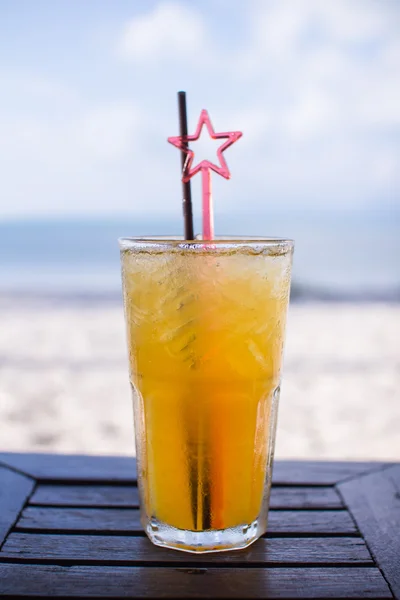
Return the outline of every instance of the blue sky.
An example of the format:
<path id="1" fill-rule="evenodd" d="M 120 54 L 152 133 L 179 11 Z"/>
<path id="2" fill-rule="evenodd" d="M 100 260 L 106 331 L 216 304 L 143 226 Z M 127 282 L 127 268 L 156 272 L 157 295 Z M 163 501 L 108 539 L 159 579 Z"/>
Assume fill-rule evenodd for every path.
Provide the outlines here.
<path id="1" fill-rule="evenodd" d="M 188 1 L 92 0 L 0 0 L 0 218 L 8 217 L 109 214 L 156 215 L 174 216 L 180 212 L 179 156 L 176 150 L 166 142 L 166 137 L 177 134 L 176 91 L 184 88 L 188 94 L 190 129 L 194 131 L 201 108 L 208 108 L 215 130 L 243 130 L 243 138 L 225 153 L 233 177 L 230 182 L 213 177 L 216 210 L 262 213 L 273 205 L 286 209 L 329 208 L 358 209 L 399 206 L 400 188 L 400 3 L 396 0 L 217 0 Z M 199 182 L 194 182 L 194 193 L 198 200 Z"/>

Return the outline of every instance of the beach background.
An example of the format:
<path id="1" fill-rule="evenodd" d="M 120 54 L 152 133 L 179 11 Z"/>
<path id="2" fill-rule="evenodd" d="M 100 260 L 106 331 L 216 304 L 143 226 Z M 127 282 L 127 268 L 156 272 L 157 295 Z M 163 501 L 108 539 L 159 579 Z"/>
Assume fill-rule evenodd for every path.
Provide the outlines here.
<path id="1" fill-rule="evenodd" d="M 208 108 L 216 131 L 243 130 L 244 136 L 224 154 L 232 173 L 232 182 L 213 177 L 216 234 L 290 237 L 295 240 L 292 293 L 289 311 L 276 455 L 287 458 L 400 460 L 400 7 L 397 1 L 250 0 L 246 1 L 206 0 L 202 3 L 86 0 L 83 4 L 63 0 L 21 4 L 6 0 L 0 3 L 0 366 L 0 450 L 118 454 L 134 454 L 133 424 L 121 290 L 118 236 L 182 234 L 179 153 L 165 139 L 177 134 L 176 91 L 188 90 L 189 129 L 193 130 L 201 109 Z M 200 182 L 193 182 L 196 231 L 200 230 Z M 202 139 L 195 156 L 213 160 L 216 148 Z"/>
<path id="2" fill-rule="evenodd" d="M 118 235 L 173 232 L 174 223 L 131 223 L 127 219 L 113 222 L 64 221 L 8 222 L 0 224 L 0 249 L 3 259 L 0 271 L 0 399 L 1 445 L 2 449 L 98 453 L 134 453 L 133 424 L 121 290 L 119 256 L 117 240 Z M 275 215 L 261 229 L 294 237 L 297 244 L 294 261 L 292 299 L 290 307 L 278 431 L 277 456 L 297 458 L 398 459 L 400 455 L 400 352 L 400 276 L 398 266 L 400 251 L 399 222 L 376 215 L 361 222 L 351 222 L 351 216 L 336 214 L 309 216 L 305 224 L 294 218 Z M 242 220 L 227 229 L 251 234 L 258 230 Z"/>

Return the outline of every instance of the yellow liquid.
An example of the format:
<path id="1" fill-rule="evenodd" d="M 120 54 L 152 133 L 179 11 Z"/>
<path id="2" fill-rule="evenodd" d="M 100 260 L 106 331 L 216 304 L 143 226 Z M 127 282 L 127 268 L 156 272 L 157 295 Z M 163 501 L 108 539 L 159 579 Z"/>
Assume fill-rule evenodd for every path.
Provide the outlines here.
<path id="1" fill-rule="evenodd" d="M 281 359 L 290 281 L 291 255 L 268 256 L 244 248 L 228 251 L 170 252 L 154 253 L 124 251 L 122 255 L 131 380 L 134 398 L 136 436 L 142 498 L 146 515 L 176 528 L 195 531 L 230 528 L 253 522 L 259 514 L 264 497 L 267 467 L 273 447 L 275 415 L 280 379 Z"/>

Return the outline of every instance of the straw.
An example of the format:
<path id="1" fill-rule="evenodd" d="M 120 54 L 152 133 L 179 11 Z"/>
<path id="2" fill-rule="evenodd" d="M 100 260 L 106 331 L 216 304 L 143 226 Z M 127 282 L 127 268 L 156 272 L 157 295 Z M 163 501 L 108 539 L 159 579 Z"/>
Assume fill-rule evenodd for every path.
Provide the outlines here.
<path id="1" fill-rule="evenodd" d="M 179 90 L 178 95 L 179 121 L 180 129 L 180 135 L 182 139 L 181 161 L 182 175 L 185 172 L 187 160 L 187 152 L 184 151 L 188 148 L 187 136 L 188 134 L 186 97 L 186 92 Z M 185 240 L 194 240 L 193 214 L 192 207 L 191 187 L 190 180 L 186 181 L 182 180 L 183 202 L 184 230 Z"/>
<path id="2" fill-rule="evenodd" d="M 214 236 L 214 226 L 213 207 L 212 194 L 211 173 L 211 169 L 207 167 L 203 167 L 201 170 L 202 176 L 202 222 L 203 240 L 213 240 Z"/>
<path id="3" fill-rule="evenodd" d="M 168 137 L 168 142 L 178 148 L 181 154 L 183 193 L 183 206 L 186 240 L 194 239 L 190 181 L 192 177 L 201 171 L 202 179 L 202 202 L 203 240 L 212 241 L 214 236 L 212 189 L 212 170 L 226 179 L 230 179 L 230 174 L 223 152 L 241 137 L 242 133 L 238 131 L 216 133 L 212 125 L 207 110 L 202 110 L 194 135 L 188 135 L 186 101 L 186 93 L 181 91 L 178 95 L 180 130 L 180 136 Z M 219 446 L 218 437 L 213 435 L 211 415 L 209 409 L 205 408 L 198 413 L 196 424 L 194 417 L 189 414 L 184 425 L 189 437 L 196 435 L 199 441 L 197 454 L 192 453 L 188 460 L 188 470 L 191 511 L 193 522 L 193 529 L 198 531 L 210 529 L 216 525 L 222 528 L 223 522 L 221 514 L 221 500 L 223 489 L 211 489 L 210 475 L 212 468 L 209 459 L 211 452 L 210 447 Z M 211 138 L 224 140 L 217 152 L 218 165 L 205 159 L 193 166 L 195 154 L 188 146 L 189 142 L 194 142 L 198 140 L 205 126 Z M 198 311 L 200 315 L 203 304 L 207 313 L 207 291 L 205 290 L 198 305 Z M 193 284 L 203 285 L 203 276 L 198 277 L 195 271 Z M 204 249 L 213 249 L 213 244 L 201 244 Z"/>
<path id="4" fill-rule="evenodd" d="M 230 179 L 230 172 L 224 157 L 222 153 L 242 136 L 241 131 L 236 131 L 216 133 L 212 125 L 207 111 L 202 109 L 195 133 L 191 135 L 187 135 L 186 97 L 185 92 L 178 92 L 181 136 L 168 137 L 168 142 L 178 148 L 181 152 L 182 178 L 184 194 L 184 201 L 185 233 L 187 239 L 194 239 L 191 197 L 189 182 L 192 176 L 201 171 L 202 175 L 203 225 L 203 240 L 212 240 L 214 236 L 213 214 L 211 180 L 211 171 L 215 172 L 226 179 Z M 212 139 L 226 139 L 217 150 L 218 165 L 208 160 L 203 160 L 192 168 L 195 153 L 187 147 L 189 142 L 198 140 L 201 134 L 204 125 Z"/>

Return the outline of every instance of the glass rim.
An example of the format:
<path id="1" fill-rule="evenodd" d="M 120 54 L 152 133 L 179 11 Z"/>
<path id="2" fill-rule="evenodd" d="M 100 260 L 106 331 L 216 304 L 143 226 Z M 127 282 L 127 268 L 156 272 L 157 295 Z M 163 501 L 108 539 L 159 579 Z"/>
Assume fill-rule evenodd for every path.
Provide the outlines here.
<path id="1" fill-rule="evenodd" d="M 251 236 L 239 236 L 235 235 L 229 236 L 217 236 L 211 240 L 204 240 L 198 237 L 193 240 L 187 240 L 182 236 L 169 236 L 162 235 L 158 236 L 145 236 L 125 237 L 117 238 L 121 251 L 137 248 L 165 247 L 165 248 L 188 249 L 198 247 L 210 246 L 225 247 L 260 246 L 268 248 L 285 248 L 289 250 L 294 248 L 294 242 L 291 238 Z"/>

